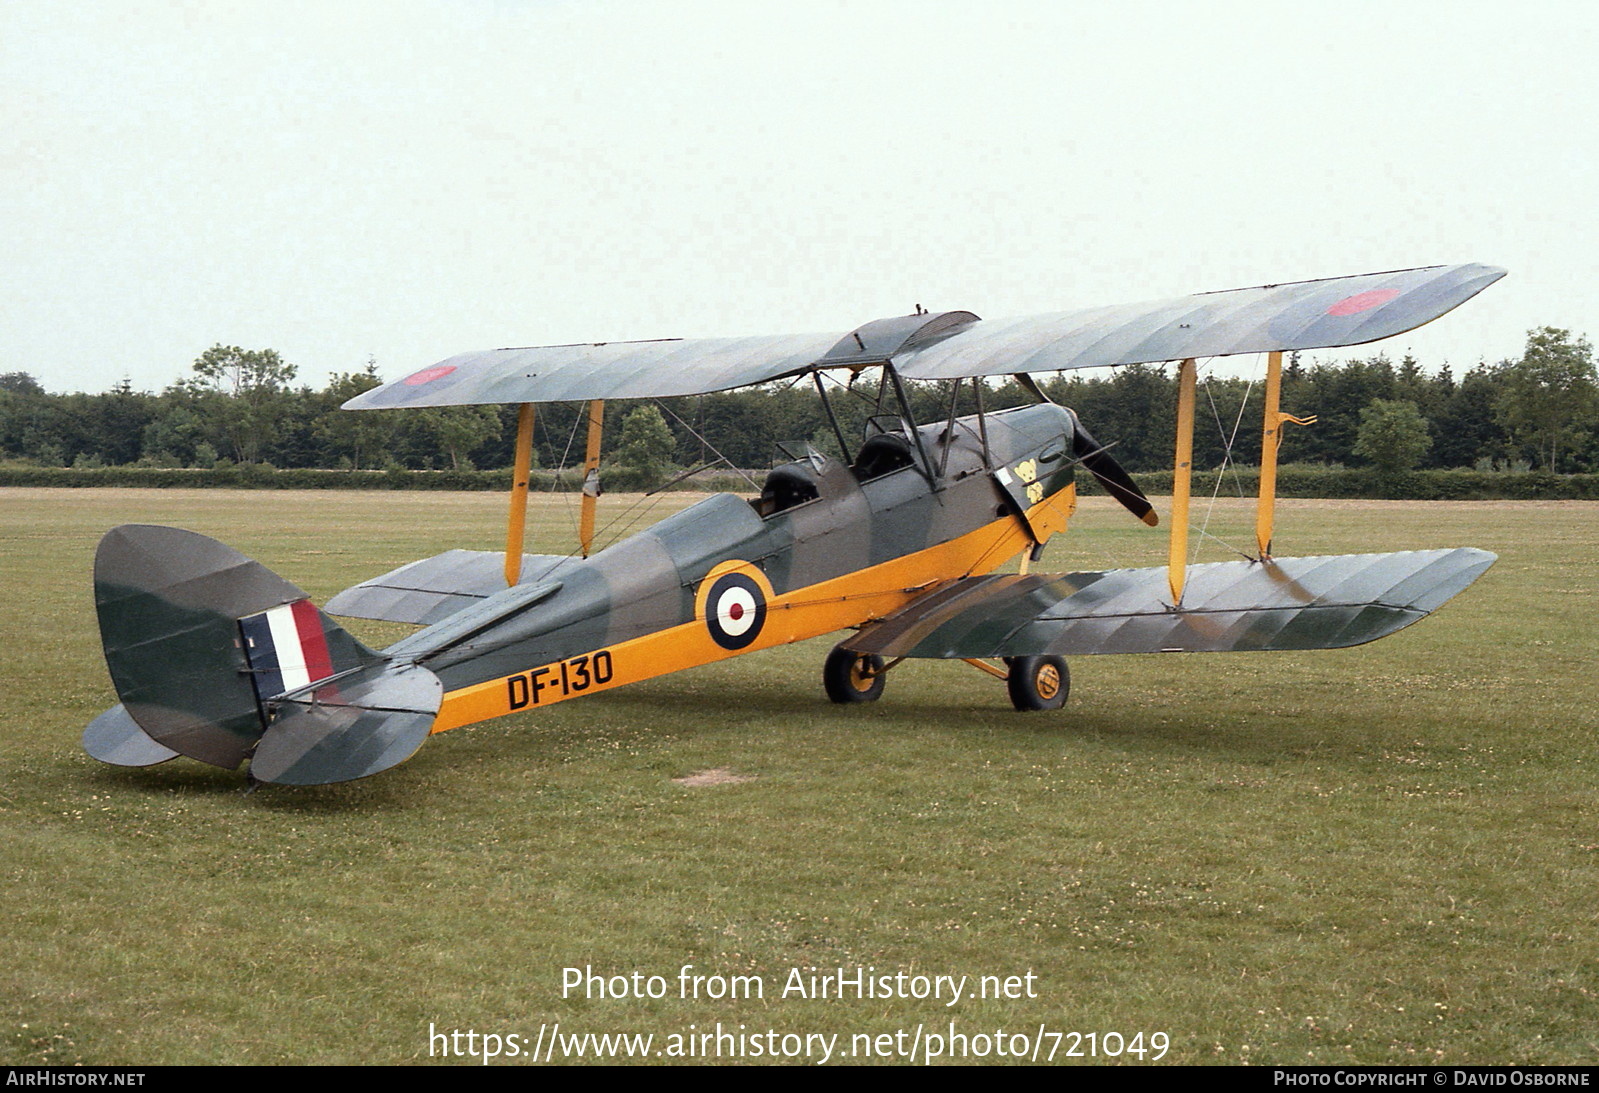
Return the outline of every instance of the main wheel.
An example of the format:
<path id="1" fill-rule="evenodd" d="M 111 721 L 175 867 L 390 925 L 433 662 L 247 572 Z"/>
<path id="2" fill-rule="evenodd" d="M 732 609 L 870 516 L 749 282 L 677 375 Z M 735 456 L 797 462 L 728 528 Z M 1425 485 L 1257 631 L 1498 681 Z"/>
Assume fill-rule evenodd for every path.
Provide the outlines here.
<path id="1" fill-rule="evenodd" d="M 885 685 L 884 662 L 880 656 L 861 654 L 836 646 L 827 656 L 823 669 L 823 683 L 828 697 L 835 703 L 854 703 L 874 701 L 881 695 Z"/>
<path id="2" fill-rule="evenodd" d="M 1025 656 L 1010 658 L 1007 686 L 1012 703 L 1017 710 L 1026 711 L 1059 709 L 1066 703 L 1070 686 L 1069 671 L 1064 660 L 1057 656 Z"/>

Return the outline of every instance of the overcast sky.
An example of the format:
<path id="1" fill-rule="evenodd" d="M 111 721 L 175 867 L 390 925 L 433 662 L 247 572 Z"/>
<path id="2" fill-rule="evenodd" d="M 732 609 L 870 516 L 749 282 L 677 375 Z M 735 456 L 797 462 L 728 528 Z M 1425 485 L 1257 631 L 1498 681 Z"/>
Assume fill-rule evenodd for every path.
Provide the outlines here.
<path id="1" fill-rule="evenodd" d="M 213 342 L 279 350 L 313 386 L 375 358 L 389 379 L 469 348 L 630 338 L 837 331 L 921 305 L 1001 317 L 1264 283 L 1469 260 L 1508 267 L 1511 276 L 1431 326 L 1374 347 L 1456 369 L 1519 354 L 1527 328 L 1551 324 L 1599 336 L 1595 207 L 1599 186 L 1599 8 L 1587 3 L 1022 3 L 567 3 L 508 0 L 57 2 L 6 0 L 0 6 L 1 371 L 29 371 L 51 390 L 103 390 L 124 377 L 155 391 L 178 379 Z"/>

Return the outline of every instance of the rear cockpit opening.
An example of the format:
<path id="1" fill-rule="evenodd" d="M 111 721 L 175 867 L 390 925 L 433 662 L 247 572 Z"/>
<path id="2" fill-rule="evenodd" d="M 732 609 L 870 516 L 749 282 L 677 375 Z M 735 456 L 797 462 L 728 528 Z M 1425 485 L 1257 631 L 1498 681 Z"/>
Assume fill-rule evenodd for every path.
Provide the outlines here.
<path id="1" fill-rule="evenodd" d="M 780 441 L 775 444 L 775 457 L 785 461 L 774 465 L 764 481 L 759 498 L 751 502 L 759 515 L 766 518 L 820 499 L 826 493 L 825 480 L 836 471 L 833 461 L 807 441 Z"/>
<path id="2" fill-rule="evenodd" d="M 814 470 L 804 461 L 776 466 L 768 475 L 763 485 L 760 497 L 754 504 L 757 512 L 764 518 L 815 500 L 819 500 L 821 495 Z"/>
<path id="3" fill-rule="evenodd" d="M 896 433 L 879 433 L 868 438 L 863 444 L 851 469 L 856 480 L 863 483 L 915 465 L 910 442 L 903 436 Z"/>
<path id="4" fill-rule="evenodd" d="M 779 442 L 776 446 L 777 457 L 785 461 L 773 466 L 763 482 L 760 496 L 750 502 L 761 517 L 768 518 L 823 499 L 835 500 L 859 491 L 859 483 L 914 465 L 909 442 L 897 434 L 878 434 L 867 440 L 854 462 L 849 463 L 820 451 L 808 441 Z"/>

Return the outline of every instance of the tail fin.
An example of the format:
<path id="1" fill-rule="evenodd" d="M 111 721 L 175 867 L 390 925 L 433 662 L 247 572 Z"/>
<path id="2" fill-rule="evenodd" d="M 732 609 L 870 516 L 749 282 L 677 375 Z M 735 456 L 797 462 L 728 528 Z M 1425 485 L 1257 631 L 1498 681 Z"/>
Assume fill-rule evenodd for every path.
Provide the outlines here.
<path id="1" fill-rule="evenodd" d="M 442 697 L 442 685 L 426 668 L 396 664 L 366 647 L 315 608 L 302 590 L 231 548 L 200 534 L 164 527 L 126 524 L 109 532 L 101 542 L 95 564 L 96 601 L 106 659 L 125 716 L 101 715 L 85 734 L 85 749 L 104 761 L 147 765 L 164 749 L 233 770 L 249 757 L 255 779 L 301 785 L 343 781 L 375 773 L 407 759 L 427 736 Z"/>

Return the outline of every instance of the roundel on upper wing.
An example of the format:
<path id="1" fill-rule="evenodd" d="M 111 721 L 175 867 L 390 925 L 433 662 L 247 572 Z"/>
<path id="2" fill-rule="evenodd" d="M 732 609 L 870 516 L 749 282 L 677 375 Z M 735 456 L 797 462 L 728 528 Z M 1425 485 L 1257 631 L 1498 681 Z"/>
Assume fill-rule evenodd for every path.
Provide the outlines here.
<path id="1" fill-rule="evenodd" d="M 1367 311 L 1386 303 L 1400 295 L 1400 289 L 1375 289 L 1346 297 L 1327 307 L 1325 314 L 1333 316 L 1345 316 Z"/>
<path id="2" fill-rule="evenodd" d="M 734 571 L 724 573 L 712 579 L 704 608 L 704 621 L 713 640 L 724 649 L 735 650 L 745 648 L 756 640 L 764 626 L 767 612 L 766 597 L 761 585 L 745 572 Z"/>
<path id="3" fill-rule="evenodd" d="M 402 380 L 403 384 L 407 386 L 419 386 L 444 377 L 453 373 L 457 370 L 456 366 L 450 365 L 436 365 L 416 372 Z"/>

